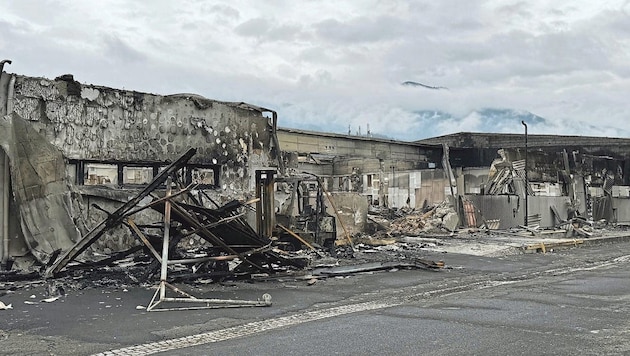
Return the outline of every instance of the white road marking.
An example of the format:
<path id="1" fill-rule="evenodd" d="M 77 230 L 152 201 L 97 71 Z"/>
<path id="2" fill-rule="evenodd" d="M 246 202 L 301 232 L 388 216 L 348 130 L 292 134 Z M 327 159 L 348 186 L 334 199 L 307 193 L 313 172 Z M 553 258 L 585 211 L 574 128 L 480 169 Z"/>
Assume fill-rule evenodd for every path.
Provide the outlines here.
<path id="1" fill-rule="evenodd" d="M 108 351 L 96 355 L 147 355 L 155 353 L 195 346 L 238 338 L 258 333 L 327 318 L 335 317 L 347 314 L 391 307 L 401 303 L 392 303 L 374 301 L 357 304 L 342 306 L 321 310 L 304 312 L 277 318 L 249 323 L 220 330 L 213 331 L 190 336 L 155 342 L 129 347 Z"/>

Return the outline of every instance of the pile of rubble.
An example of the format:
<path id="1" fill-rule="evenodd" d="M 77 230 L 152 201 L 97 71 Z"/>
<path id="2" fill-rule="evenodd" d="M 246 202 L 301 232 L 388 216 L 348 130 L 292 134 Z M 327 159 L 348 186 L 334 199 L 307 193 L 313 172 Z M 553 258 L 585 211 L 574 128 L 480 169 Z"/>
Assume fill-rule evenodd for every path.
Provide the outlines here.
<path id="1" fill-rule="evenodd" d="M 132 249 L 99 261 L 83 261 L 79 264 L 107 265 L 117 261 L 141 249 L 154 261 L 149 267 L 149 272 L 156 272 L 166 265 L 182 265 L 193 274 L 199 276 L 205 273 L 207 277 L 217 278 L 265 272 L 270 273 L 290 267 L 301 269 L 308 263 L 302 256 L 293 256 L 278 249 L 271 239 L 259 235 L 246 221 L 245 212 L 251 202 L 232 201 L 220 206 L 207 195 L 203 196 L 213 209 L 202 202 L 202 196 L 192 193 L 191 185 L 185 187 L 180 171 L 197 150 L 191 149 L 161 172 L 137 195 L 115 211 L 107 214 L 107 218 L 91 230 L 71 248 L 58 257 L 54 256 L 47 267 L 46 272 L 47 278 L 56 276 L 108 230 L 121 225 L 126 226 L 138 240 L 139 244 Z M 164 221 L 146 225 L 135 224 L 133 215 L 146 209 L 153 209 L 164 216 Z M 206 248 L 189 251 L 182 249 L 181 241 L 191 236 L 195 236 L 205 243 L 201 246 Z"/>
<path id="2" fill-rule="evenodd" d="M 193 183 L 188 185 L 184 183 L 184 167 L 197 150 L 190 149 L 155 176 L 151 182 L 120 207 L 110 212 L 93 204 L 94 208 L 106 212 L 106 217 L 80 238 L 71 248 L 55 251 L 39 270 L 26 273 L 7 271 L 0 272 L 0 292 L 18 286 L 20 280 L 25 285 L 41 284 L 47 281 L 56 281 L 66 289 L 81 289 L 87 286 L 142 285 L 155 281 L 159 273 L 160 284 L 146 310 L 154 310 L 161 302 L 188 303 L 206 303 L 207 308 L 226 303 L 233 306 L 269 306 L 270 296 L 263 296 L 262 301 L 206 300 L 193 297 L 170 284 L 174 282 L 197 283 L 213 283 L 233 279 L 262 279 L 286 276 L 318 278 L 393 268 L 442 268 L 443 264 L 425 260 L 417 256 L 399 256 L 392 261 L 369 260 L 351 267 L 347 262 L 355 259 L 356 248 L 348 235 L 349 245 L 335 246 L 326 249 L 312 245 L 282 225 L 278 224 L 302 245 L 310 249 L 286 249 L 287 245 L 277 237 L 260 235 L 248 222 L 247 214 L 261 198 L 246 201 L 233 200 L 221 205 Z M 381 241 L 387 245 L 395 243 L 391 235 L 412 235 L 424 232 L 452 231 L 458 224 L 457 214 L 446 204 L 441 204 L 423 213 L 415 214 L 413 210 L 397 211 L 393 216 L 399 217 L 391 221 L 389 241 Z M 136 239 L 136 244 L 127 250 L 105 255 L 85 252 L 110 230 L 115 228 L 127 228 Z M 146 210 L 154 210 L 164 219 L 141 223 L 136 214 Z M 177 293 L 180 297 L 166 297 L 166 290 Z M 338 265 L 346 265 L 339 271 Z M 321 266 L 324 261 L 330 266 Z"/>
<path id="3" fill-rule="evenodd" d="M 404 236 L 418 236 L 430 234 L 449 234 L 454 232 L 459 226 L 459 215 L 451 205 L 446 201 L 423 211 L 409 210 L 402 217 L 398 217 L 391 221 L 381 216 L 370 215 L 370 219 L 379 227 L 377 230 L 385 230 L 388 235 L 393 237 Z M 397 212 L 404 212 L 401 209 Z"/>

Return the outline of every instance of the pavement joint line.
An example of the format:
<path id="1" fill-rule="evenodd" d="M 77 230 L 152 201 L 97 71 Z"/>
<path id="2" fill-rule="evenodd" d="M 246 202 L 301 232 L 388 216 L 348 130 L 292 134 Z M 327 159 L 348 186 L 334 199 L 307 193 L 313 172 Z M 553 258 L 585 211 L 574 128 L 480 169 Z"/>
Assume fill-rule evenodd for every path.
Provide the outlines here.
<path id="1" fill-rule="evenodd" d="M 303 312 L 276 318 L 252 322 L 223 329 L 171 339 L 153 342 L 101 352 L 93 355 L 97 356 L 124 355 L 147 355 L 190 347 L 230 340 L 255 334 L 323 319 L 341 316 L 359 312 L 383 309 L 403 305 L 419 297 L 426 298 L 451 295 L 473 290 L 478 290 L 497 287 L 502 285 L 522 282 L 529 279 L 518 279 L 516 280 L 486 280 L 469 283 L 463 285 L 422 292 L 406 297 L 390 296 L 377 301 L 370 301 Z M 630 261 L 630 255 L 624 255 L 609 261 L 603 262 L 593 266 L 583 267 L 567 267 L 544 271 L 545 274 L 563 275 L 579 271 L 586 271 L 613 266 L 613 265 Z"/>

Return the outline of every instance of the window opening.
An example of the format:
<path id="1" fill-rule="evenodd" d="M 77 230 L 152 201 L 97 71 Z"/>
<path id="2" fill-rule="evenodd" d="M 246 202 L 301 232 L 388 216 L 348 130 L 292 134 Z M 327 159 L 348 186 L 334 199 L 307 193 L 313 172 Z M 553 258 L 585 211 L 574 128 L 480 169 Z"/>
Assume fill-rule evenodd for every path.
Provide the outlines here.
<path id="1" fill-rule="evenodd" d="M 110 164 L 92 163 L 87 163 L 84 167 L 84 185 L 106 185 L 117 184 L 118 180 L 118 169 L 117 165 Z"/>

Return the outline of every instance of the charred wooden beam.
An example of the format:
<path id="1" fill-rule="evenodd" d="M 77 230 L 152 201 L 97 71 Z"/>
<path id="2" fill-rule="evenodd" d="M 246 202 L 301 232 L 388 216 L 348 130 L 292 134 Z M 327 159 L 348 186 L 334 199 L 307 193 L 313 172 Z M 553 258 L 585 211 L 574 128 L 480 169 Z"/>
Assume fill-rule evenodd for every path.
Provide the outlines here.
<path id="1" fill-rule="evenodd" d="M 47 269 L 45 275 L 47 277 L 53 277 L 58 273 L 70 262 L 97 240 L 108 230 L 120 224 L 132 209 L 143 199 L 165 182 L 168 177 L 179 169 L 183 168 L 188 161 L 195 155 L 197 149 L 191 148 L 157 175 L 148 186 L 141 191 L 138 195 L 119 208 L 89 232 L 71 248 L 68 250 Z"/>

